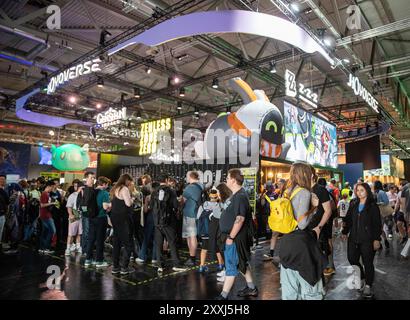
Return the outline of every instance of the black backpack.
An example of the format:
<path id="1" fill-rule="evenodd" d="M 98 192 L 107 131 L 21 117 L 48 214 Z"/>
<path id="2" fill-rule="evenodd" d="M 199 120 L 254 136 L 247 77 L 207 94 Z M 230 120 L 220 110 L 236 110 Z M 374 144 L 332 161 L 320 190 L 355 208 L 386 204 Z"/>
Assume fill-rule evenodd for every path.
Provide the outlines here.
<path id="1" fill-rule="evenodd" d="M 201 197 L 200 197 L 199 201 L 195 201 L 197 205 L 196 211 L 198 210 L 200 206 L 202 206 L 205 202 L 209 200 L 208 194 L 207 193 L 204 187 L 203 189 L 198 183 L 194 183 L 195 186 L 200 189 L 201 193 Z"/>
<path id="2" fill-rule="evenodd" d="M 90 218 L 94 218 L 98 216 L 98 211 L 97 196 L 99 192 L 99 189 L 96 189 L 88 187 L 83 190 L 83 193 L 79 193 L 77 197 L 77 210 L 81 211 L 86 217 Z M 87 211 L 84 212 L 82 209 L 83 207 L 87 207 Z"/>
<path id="3" fill-rule="evenodd" d="M 172 217 L 172 210 L 169 204 L 171 195 L 169 188 L 165 186 L 161 186 L 156 190 L 152 193 L 150 207 L 154 216 L 154 224 L 157 226 L 166 226 L 170 224 Z"/>

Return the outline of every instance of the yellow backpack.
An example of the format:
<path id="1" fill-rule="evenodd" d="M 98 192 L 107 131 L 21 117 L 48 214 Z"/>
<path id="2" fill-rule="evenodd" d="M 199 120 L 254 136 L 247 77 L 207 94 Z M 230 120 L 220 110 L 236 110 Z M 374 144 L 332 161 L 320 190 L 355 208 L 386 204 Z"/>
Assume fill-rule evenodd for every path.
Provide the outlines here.
<path id="1" fill-rule="evenodd" d="M 296 194 L 303 189 L 300 187 L 296 187 L 293 191 L 290 197 L 288 199 L 286 191 L 284 194 L 284 196 L 272 201 L 269 197 L 265 195 L 266 199 L 270 205 L 270 214 L 268 219 L 268 223 L 271 230 L 284 234 L 290 233 L 295 230 L 299 222 L 295 219 L 292 206 L 291 201 Z M 304 216 L 300 217 L 303 219 Z"/>

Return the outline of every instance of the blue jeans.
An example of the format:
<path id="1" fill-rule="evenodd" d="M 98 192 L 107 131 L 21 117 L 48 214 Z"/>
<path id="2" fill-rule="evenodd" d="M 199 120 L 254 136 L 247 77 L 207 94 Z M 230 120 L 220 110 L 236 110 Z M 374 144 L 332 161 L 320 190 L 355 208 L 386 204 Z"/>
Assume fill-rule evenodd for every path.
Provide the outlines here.
<path id="1" fill-rule="evenodd" d="M 148 213 L 145 221 L 144 228 L 144 237 L 140 252 L 139 253 L 139 258 L 145 261 L 147 258 L 147 252 L 148 246 L 152 245 L 152 260 L 157 260 L 157 249 L 155 244 L 154 235 L 155 228 L 154 225 L 153 217 L 152 213 Z"/>
<path id="2" fill-rule="evenodd" d="M 235 243 L 234 243 L 230 245 L 225 244 L 224 256 L 225 262 L 225 266 L 226 270 L 225 275 L 228 276 L 237 276 L 238 274 L 238 268 L 239 260 L 237 251 Z"/>
<path id="3" fill-rule="evenodd" d="M 46 220 L 41 220 L 42 224 L 42 229 L 40 241 L 40 249 L 43 250 L 50 249 L 52 237 L 56 232 L 56 228 L 54 222 L 55 221 L 51 218 Z"/>
<path id="4" fill-rule="evenodd" d="M 88 248 L 88 244 L 89 226 L 89 218 L 87 217 L 82 217 L 82 225 L 83 231 L 81 239 L 81 245 L 83 254 L 84 253 L 86 253 Z"/>
<path id="5" fill-rule="evenodd" d="M 300 276 L 299 272 L 291 269 L 287 269 L 282 266 L 280 273 L 280 279 L 282 287 L 282 300 L 323 300 L 324 295 L 323 288 L 323 284 L 321 278 L 313 287 Z"/>

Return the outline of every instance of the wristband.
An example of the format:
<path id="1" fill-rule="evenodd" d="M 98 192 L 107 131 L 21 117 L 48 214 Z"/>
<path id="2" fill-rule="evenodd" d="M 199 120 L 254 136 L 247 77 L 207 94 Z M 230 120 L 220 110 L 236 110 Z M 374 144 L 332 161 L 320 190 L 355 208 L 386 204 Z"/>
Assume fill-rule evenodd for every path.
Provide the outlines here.
<path id="1" fill-rule="evenodd" d="M 229 235 L 228 234 L 228 239 L 229 239 L 233 241 L 235 238 L 233 238 Z"/>

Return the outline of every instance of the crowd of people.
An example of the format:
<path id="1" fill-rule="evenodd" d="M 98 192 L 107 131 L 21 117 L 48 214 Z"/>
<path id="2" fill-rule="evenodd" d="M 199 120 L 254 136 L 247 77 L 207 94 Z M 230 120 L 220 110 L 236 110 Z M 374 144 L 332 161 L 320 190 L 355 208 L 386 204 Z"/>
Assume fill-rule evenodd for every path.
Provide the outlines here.
<path id="1" fill-rule="evenodd" d="M 169 268 L 176 272 L 195 267 L 203 274 L 209 272 L 207 258 L 217 262 L 217 281 L 223 283 L 222 291 L 215 299 L 224 300 L 228 298 L 236 277 L 240 273 L 245 277 L 246 287 L 236 293 L 239 297 L 259 296 L 250 267 L 251 257 L 259 238 L 265 237 L 270 240 L 269 251 L 263 255 L 265 261 L 271 261 L 280 271 L 282 299 L 324 299 L 326 276 L 331 276 L 336 270 L 333 258 L 333 242 L 338 235 L 347 243 L 347 260 L 361 274 L 358 288 L 367 299 L 373 296 L 374 258 L 377 250 L 388 250 L 394 233 L 398 235 L 402 258 L 408 258 L 410 250 L 409 232 L 410 198 L 410 183 L 402 181 L 398 187 L 392 184 L 384 185 L 379 181 L 367 184 L 360 178 L 352 188 L 347 182 L 342 189 L 337 181 L 318 177 L 314 168 L 306 163 L 294 163 L 291 167 L 289 179 L 266 183 L 258 198 L 255 217 L 252 212 L 247 193 L 243 187 L 244 177 L 239 169 L 230 169 L 225 182 L 208 189 L 200 182 L 198 171 L 187 172 L 187 183 L 185 187 L 164 173 L 152 179 L 148 174 L 135 181 L 128 173 L 123 175 L 114 183 L 102 176 L 97 178 L 93 172 L 86 172 L 83 180 L 74 180 L 71 185 L 59 183 L 59 179 L 47 181 L 43 178 L 7 184 L 6 177 L 0 175 L 0 248 L 6 254 L 17 253 L 22 242 L 35 244 L 39 254 L 50 254 L 62 249 L 67 257 L 78 253 L 85 257 L 84 266 L 88 268 L 111 268 L 112 274 L 126 275 L 134 271 L 129 262 L 140 264 L 152 263 L 160 274 Z M 274 210 L 281 217 L 279 229 L 271 220 Z M 181 262 L 180 250 L 185 244 L 189 257 Z M 108 263 L 107 255 L 111 255 L 112 261 Z M 197 257 L 198 246 L 201 250 Z"/>

